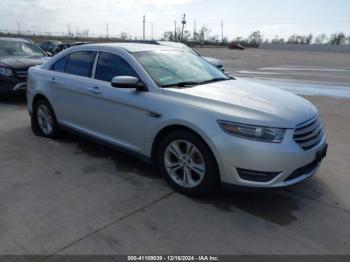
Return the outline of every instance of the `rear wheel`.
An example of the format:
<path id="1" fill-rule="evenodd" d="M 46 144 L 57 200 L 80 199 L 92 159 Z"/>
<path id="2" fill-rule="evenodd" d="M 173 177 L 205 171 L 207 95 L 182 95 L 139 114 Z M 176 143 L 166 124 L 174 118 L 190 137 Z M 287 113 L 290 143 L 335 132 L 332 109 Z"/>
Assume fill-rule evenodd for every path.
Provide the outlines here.
<path id="1" fill-rule="evenodd" d="M 160 143 L 157 158 L 159 168 L 169 184 L 178 192 L 188 195 L 201 195 L 209 193 L 215 189 L 216 189 L 219 183 L 219 174 L 215 159 L 210 149 L 202 139 L 191 132 L 185 131 L 176 131 L 164 137 Z"/>
<path id="2" fill-rule="evenodd" d="M 45 99 L 40 99 L 39 101 L 35 103 L 31 117 L 31 124 L 33 132 L 36 135 L 45 137 L 50 138 L 54 138 L 58 137 L 61 133 L 58 125 L 57 122 L 55 114 L 49 102 Z"/>

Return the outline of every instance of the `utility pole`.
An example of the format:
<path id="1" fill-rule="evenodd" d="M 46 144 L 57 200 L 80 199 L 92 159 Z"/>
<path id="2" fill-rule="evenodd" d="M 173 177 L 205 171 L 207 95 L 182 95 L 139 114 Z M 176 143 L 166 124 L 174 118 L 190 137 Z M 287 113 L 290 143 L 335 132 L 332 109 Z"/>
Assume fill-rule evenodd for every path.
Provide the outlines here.
<path id="1" fill-rule="evenodd" d="M 146 23 L 146 17 L 144 14 L 143 19 L 143 40 L 145 40 L 145 35 L 146 31 L 145 33 L 146 27 L 145 29 Z"/>
<path id="2" fill-rule="evenodd" d="M 106 37 L 108 40 L 109 36 L 109 25 L 107 21 L 106 26 Z"/>
<path id="3" fill-rule="evenodd" d="M 193 40 L 196 41 L 196 34 L 197 36 L 196 27 L 196 20 L 194 20 L 193 34 Z"/>
<path id="4" fill-rule="evenodd" d="M 76 32 L 76 37 L 78 40 L 79 36 L 79 29 L 77 25 Z"/>
<path id="5" fill-rule="evenodd" d="M 186 22 L 186 17 L 184 13 L 183 19 L 181 23 L 182 23 L 182 27 L 181 38 L 181 42 L 183 42 L 184 26 L 185 28 Z"/>
<path id="6" fill-rule="evenodd" d="M 153 32 L 154 26 L 153 22 L 151 22 L 151 40 L 153 40 Z"/>
<path id="7" fill-rule="evenodd" d="M 18 22 L 18 33 L 20 36 L 21 32 L 21 24 L 22 23 Z"/>
<path id="8" fill-rule="evenodd" d="M 175 24 L 174 37 L 174 41 L 177 42 L 177 22 L 175 19 Z"/>
<path id="9" fill-rule="evenodd" d="M 224 24 L 222 19 L 221 24 L 221 41 L 223 44 L 224 40 L 224 34 L 223 32 L 224 28 Z"/>
<path id="10" fill-rule="evenodd" d="M 71 38 L 71 33 L 70 24 L 67 24 L 68 33 L 68 37 Z"/>

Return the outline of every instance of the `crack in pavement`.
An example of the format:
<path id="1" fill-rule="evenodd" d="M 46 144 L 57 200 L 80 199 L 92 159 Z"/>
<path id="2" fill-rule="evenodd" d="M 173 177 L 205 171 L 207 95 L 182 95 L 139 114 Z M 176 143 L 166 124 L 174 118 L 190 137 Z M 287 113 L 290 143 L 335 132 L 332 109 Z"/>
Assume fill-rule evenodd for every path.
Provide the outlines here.
<path id="1" fill-rule="evenodd" d="M 80 242 L 81 241 L 86 239 L 105 229 L 118 223 L 124 220 L 145 209 L 150 207 L 171 196 L 176 192 L 172 191 L 151 202 L 123 216 L 109 223 L 104 226 L 99 228 L 76 240 L 57 250 L 41 259 L 38 260 L 38 262 L 44 261 L 64 250 Z"/>

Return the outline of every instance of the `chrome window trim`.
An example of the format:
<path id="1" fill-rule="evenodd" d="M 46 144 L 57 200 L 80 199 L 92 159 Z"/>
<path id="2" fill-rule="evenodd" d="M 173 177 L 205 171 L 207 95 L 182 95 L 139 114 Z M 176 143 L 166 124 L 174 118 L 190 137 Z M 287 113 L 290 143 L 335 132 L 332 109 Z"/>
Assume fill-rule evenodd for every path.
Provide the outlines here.
<path id="1" fill-rule="evenodd" d="M 95 79 L 97 64 L 100 54 L 100 51 L 97 51 L 95 57 L 95 58 L 92 69 L 91 76 L 92 79 Z"/>

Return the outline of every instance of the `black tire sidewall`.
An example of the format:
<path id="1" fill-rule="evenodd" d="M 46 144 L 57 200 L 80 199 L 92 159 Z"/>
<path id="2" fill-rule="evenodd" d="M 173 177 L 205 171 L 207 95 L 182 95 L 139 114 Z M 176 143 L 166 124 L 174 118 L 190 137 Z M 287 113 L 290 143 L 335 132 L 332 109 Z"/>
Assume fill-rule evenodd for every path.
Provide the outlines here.
<path id="1" fill-rule="evenodd" d="M 208 145 L 203 141 L 203 139 L 189 131 L 174 131 L 166 136 L 160 141 L 159 146 L 157 152 L 157 163 L 160 170 L 163 175 L 170 186 L 180 193 L 191 196 L 198 196 L 208 194 L 214 191 L 218 187 L 220 179 L 217 164 L 214 156 Z M 182 140 L 187 141 L 193 144 L 201 153 L 203 157 L 206 169 L 204 178 L 202 182 L 197 186 L 193 188 L 186 188 L 182 187 L 175 182 L 170 176 L 167 171 L 164 164 L 164 154 L 166 149 L 170 143 L 177 140 Z"/>

